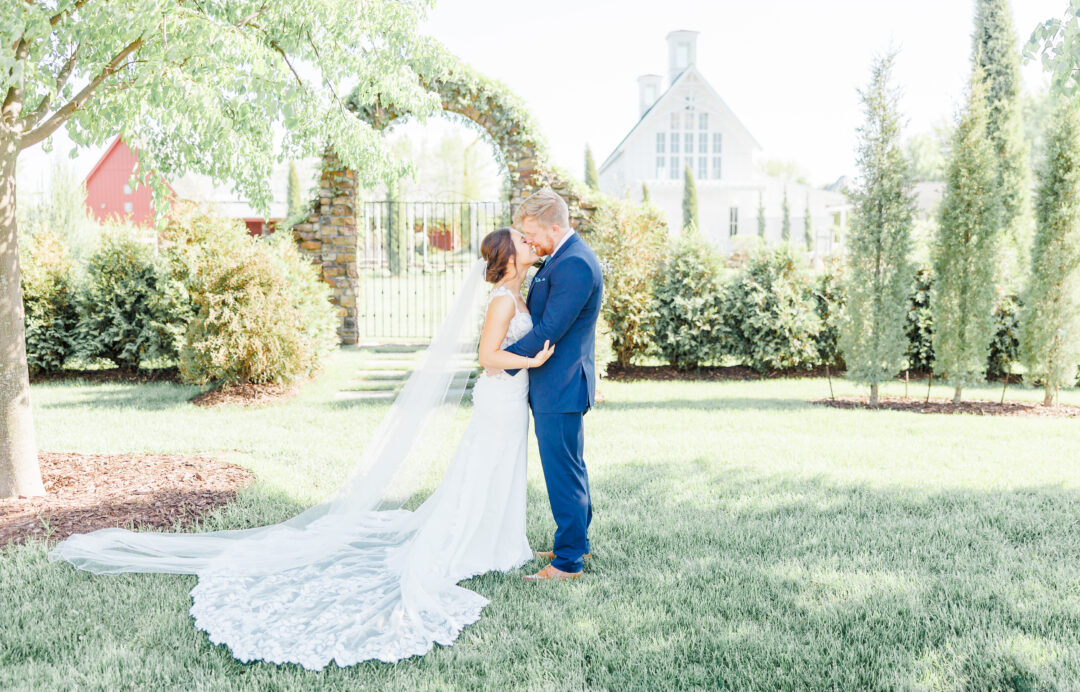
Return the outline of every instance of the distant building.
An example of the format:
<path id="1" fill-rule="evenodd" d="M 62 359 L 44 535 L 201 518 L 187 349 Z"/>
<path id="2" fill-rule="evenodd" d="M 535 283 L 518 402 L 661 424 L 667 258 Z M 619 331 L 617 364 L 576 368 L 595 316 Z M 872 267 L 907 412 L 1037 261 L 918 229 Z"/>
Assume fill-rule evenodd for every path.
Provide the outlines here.
<path id="1" fill-rule="evenodd" d="M 100 221 L 115 217 L 148 228 L 153 225 L 150 188 L 144 184 L 133 189 L 127 184 L 137 162 L 137 157 L 119 135 L 106 150 L 85 179 L 87 194 L 87 205 L 91 214 Z M 270 216 L 266 219 L 226 186 L 217 185 L 207 176 L 191 173 L 165 183 L 175 198 L 207 203 L 223 216 L 242 220 L 251 235 L 262 235 L 270 232 L 273 224 L 287 217 L 287 191 L 288 163 L 275 166 L 271 174 L 271 184 L 274 198 L 270 205 Z M 311 175 L 302 175 L 302 180 L 308 180 Z M 301 170 L 306 173 L 308 165 Z"/>
<path id="2" fill-rule="evenodd" d="M 756 139 L 696 68 L 697 31 L 674 31 L 667 35 L 669 64 L 666 83 L 661 75 L 649 74 L 638 77 L 640 119 L 600 166 L 600 189 L 613 196 L 640 199 L 642 183 L 648 186 L 651 201 L 664 211 L 673 232 L 681 228 L 684 169 L 688 162 L 695 178 L 701 231 L 724 251 L 737 251 L 740 237 L 748 240 L 757 235 L 759 202 L 764 208 L 766 241 L 777 242 L 781 239 L 782 201 L 786 189 L 789 204 L 791 241 L 799 245 L 803 242 L 804 212 L 809 203 L 816 255 L 831 253 L 837 240 L 833 227 L 846 227 L 847 200 L 839 190 L 823 189 L 766 175 L 757 170 L 756 159 L 761 149 Z"/>

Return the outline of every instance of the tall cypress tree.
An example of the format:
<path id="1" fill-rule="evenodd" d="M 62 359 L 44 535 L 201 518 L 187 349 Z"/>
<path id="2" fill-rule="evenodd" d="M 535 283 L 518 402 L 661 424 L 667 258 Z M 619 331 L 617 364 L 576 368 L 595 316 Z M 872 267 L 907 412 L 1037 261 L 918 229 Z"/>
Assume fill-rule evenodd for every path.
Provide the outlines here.
<path id="1" fill-rule="evenodd" d="M 1074 107 L 1063 98 L 1055 110 L 1053 126 L 1047 137 L 1045 159 L 1040 171 L 1035 207 L 1036 228 L 1031 261 L 1031 273 L 1021 316 L 1021 357 L 1031 379 L 1042 383 L 1045 389 L 1044 405 L 1051 405 L 1059 387 L 1073 383 L 1080 363 L 1080 121 Z"/>
<path id="2" fill-rule="evenodd" d="M 978 62 L 983 71 L 987 86 L 985 97 L 988 109 L 987 134 L 995 150 L 996 183 L 1002 209 L 1000 222 L 1003 227 L 1001 260 L 1002 278 L 1014 278 L 1018 283 L 1030 251 L 1033 227 L 1030 192 L 1031 188 L 1031 173 L 1029 163 L 1029 146 L 1024 134 L 1021 94 L 1020 59 L 1009 0 L 977 0 L 973 41 L 973 60 Z"/>
<path id="3" fill-rule="evenodd" d="M 847 303 L 841 325 L 839 339 L 849 378 L 870 385 L 870 405 L 877 406 L 879 383 L 889 380 L 904 367 L 908 342 L 904 328 L 912 270 L 910 256 L 915 204 L 910 166 L 901 145 L 899 102 L 899 91 L 891 84 L 896 53 L 892 52 L 874 60 L 869 87 L 859 91 L 865 114 L 865 122 L 860 128 L 857 161 L 860 173 L 852 194 L 853 214 L 848 240 L 846 283 Z"/>
<path id="4" fill-rule="evenodd" d="M 689 164 L 686 164 L 684 174 L 684 186 L 682 207 L 683 221 L 683 228 L 699 229 L 698 209 L 698 205 L 695 182 L 691 168 Z"/>
<path id="5" fill-rule="evenodd" d="M 785 185 L 783 196 L 782 207 L 781 238 L 784 243 L 790 242 L 790 206 L 788 200 L 787 189 Z"/>
<path id="6" fill-rule="evenodd" d="M 287 200 L 288 206 L 288 216 L 292 217 L 300 213 L 303 209 L 303 193 L 300 187 L 300 181 L 298 171 L 295 162 L 290 161 L 289 165 L 288 178 Z"/>
<path id="7" fill-rule="evenodd" d="M 585 182 L 588 187 L 593 190 L 599 190 L 599 180 L 597 171 L 590 146 L 586 145 L 585 154 Z"/>
<path id="8" fill-rule="evenodd" d="M 763 203 L 763 194 L 759 192 L 759 202 L 757 214 L 757 232 L 759 237 L 763 239 L 765 238 L 765 231 L 766 227 L 765 216 L 765 211 Z"/>
<path id="9" fill-rule="evenodd" d="M 970 83 L 967 107 L 956 127 L 946 174 L 946 185 L 940 208 L 938 229 L 932 252 L 934 279 L 931 296 L 933 323 L 934 370 L 955 387 L 954 402 L 960 403 L 963 386 L 983 381 L 991 341 L 996 331 L 993 316 L 998 251 L 1001 232 L 1001 203 L 999 198 L 994 146 L 987 134 L 986 82 L 980 64 L 976 61 Z"/>
<path id="10" fill-rule="evenodd" d="M 813 251 L 813 243 L 812 222 L 810 208 L 810 198 L 808 193 L 806 200 L 806 204 L 804 210 L 804 242 L 807 251 Z"/>
<path id="11" fill-rule="evenodd" d="M 651 200 L 649 191 L 644 181 L 642 183 L 642 203 L 650 203 Z"/>

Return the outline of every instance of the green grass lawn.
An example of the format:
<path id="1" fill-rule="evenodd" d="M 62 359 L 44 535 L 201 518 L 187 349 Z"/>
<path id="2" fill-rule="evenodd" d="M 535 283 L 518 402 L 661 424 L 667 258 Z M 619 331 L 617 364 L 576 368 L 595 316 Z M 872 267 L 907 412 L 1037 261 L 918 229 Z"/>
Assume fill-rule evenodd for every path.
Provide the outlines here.
<path id="1" fill-rule="evenodd" d="M 586 416 L 587 457 L 596 510 L 591 535 L 596 554 L 581 582 L 529 585 L 519 575 L 489 574 L 464 583 L 492 600 L 479 623 L 466 628 L 456 644 L 394 665 L 371 663 L 314 673 L 292 666 L 239 663 L 194 627 L 187 613 L 192 575 L 93 576 L 46 560 L 42 544 L 11 549 L 0 560 L 0 688 L 81 689 L 669 689 L 673 688 L 840 689 L 1067 689 L 1080 683 L 1080 420 L 927 415 L 817 407 L 806 402 L 829 393 L 824 379 L 747 382 L 603 383 L 606 402 Z M 208 523 L 207 528 L 250 526 L 285 519 L 335 487 L 387 407 L 387 402 L 335 402 L 332 395 L 362 367 L 363 352 L 342 349 L 321 376 L 291 402 L 258 409 L 202 410 L 185 402 L 197 390 L 173 385 L 35 385 L 32 393 L 42 450 L 98 452 L 210 452 L 253 469 L 260 480 Z M 534 547 L 549 548 L 553 529 L 534 442 L 530 452 L 528 531 Z M 1010 398 L 1041 399 L 1041 392 L 1010 387 Z M 999 386 L 966 393 L 997 401 Z M 1070 389 L 1061 402 L 1080 404 L 1080 393 Z M 838 396 L 858 389 L 838 380 Z M 901 383 L 885 387 L 886 396 L 902 393 Z"/>

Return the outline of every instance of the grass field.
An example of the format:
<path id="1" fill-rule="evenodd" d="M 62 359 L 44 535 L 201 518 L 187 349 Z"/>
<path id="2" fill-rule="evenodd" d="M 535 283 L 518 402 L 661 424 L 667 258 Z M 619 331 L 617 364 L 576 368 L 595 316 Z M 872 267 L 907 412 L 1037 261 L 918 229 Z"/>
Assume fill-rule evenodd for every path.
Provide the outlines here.
<path id="1" fill-rule="evenodd" d="M 960 417 L 830 409 L 806 403 L 829 393 L 824 379 L 748 382 L 602 383 L 606 401 L 586 416 L 587 457 L 596 510 L 591 535 L 596 556 L 576 583 L 526 584 L 517 575 L 489 574 L 464 583 L 492 600 L 479 623 L 466 628 L 456 644 L 395 665 L 376 663 L 312 673 L 294 666 L 239 663 L 195 628 L 187 612 L 193 576 L 152 575 L 94 576 L 46 560 L 42 544 L 11 548 L 0 561 L 0 689 L 677 689 L 1069 689 L 1080 684 L 1080 419 Z M 202 410 L 185 402 L 196 390 L 175 385 L 35 385 L 32 395 L 42 450 L 98 452 L 147 451 L 210 452 L 253 469 L 260 480 L 206 528 L 250 526 L 284 519 L 333 489 L 387 407 L 385 402 L 335 401 L 332 394 L 362 366 L 363 351 L 341 350 L 322 375 L 291 402 L 259 409 Z M 535 548 L 550 548 L 552 527 L 534 442 L 530 451 L 528 532 Z M 1010 388 L 1010 398 L 1040 400 L 1042 392 Z M 966 393 L 997 401 L 999 387 Z M 1061 403 L 1080 404 L 1080 392 L 1062 392 Z M 836 381 L 837 395 L 856 393 L 854 386 Z M 903 383 L 885 387 L 886 396 L 902 393 Z"/>

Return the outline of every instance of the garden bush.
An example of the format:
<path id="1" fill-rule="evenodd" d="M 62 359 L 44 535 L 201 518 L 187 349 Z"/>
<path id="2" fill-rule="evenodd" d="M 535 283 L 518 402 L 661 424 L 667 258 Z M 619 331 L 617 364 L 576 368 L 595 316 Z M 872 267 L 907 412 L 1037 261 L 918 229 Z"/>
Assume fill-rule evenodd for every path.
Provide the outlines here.
<path id="1" fill-rule="evenodd" d="M 75 352 L 81 359 L 105 358 L 125 369 L 136 369 L 146 360 L 159 358 L 173 360 L 177 359 L 189 310 L 182 285 L 174 279 L 151 247 L 137 238 L 128 228 L 114 227 L 102 235 L 101 242 L 88 259 L 84 284 L 78 292 L 78 319 Z"/>
<path id="2" fill-rule="evenodd" d="M 994 312 L 994 318 L 996 327 L 994 339 L 991 344 L 987 370 L 987 377 L 991 379 L 999 379 L 1004 377 L 1006 373 L 1011 373 L 1013 364 L 1019 361 L 1019 343 L 1020 328 L 1019 324 L 1020 304 L 1018 297 L 1012 294 L 999 295 Z"/>
<path id="3" fill-rule="evenodd" d="M 187 382 L 220 386 L 239 383 L 287 382 L 314 375 L 337 343 L 335 330 L 336 314 L 329 300 L 330 288 L 320 280 L 316 268 L 301 256 L 290 234 L 277 233 L 263 240 L 248 237 L 241 223 L 194 212 L 175 221 L 165 233 L 170 245 L 168 252 L 174 275 L 184 284 L 194 310 L 180 355 L 180 374 Z"/>
<path id="4" fill-rule="evenodd" d="M 679 369 L 689 369 L 719 358 L 721 354 L 725 333 L 720 311 L 723 298 L 723 288 L 720 275 L 720 259 L 714 247 L 694 231 L 684 231 L 668 251 L 666 259 L 661 265 L 655 289 L 653 336 L 656 349 L 669 364 Z"/>
<path id="5" fill-rule="evenodd" d="M 649 204 L 637 204 L 597 194 L 594 213 L 582 226 L 582 233 L 599 256 L 604 276 L 603 316 L 610 328 L 611 347 L 619 364 L 625 366 L 636 356 L 644 355 L 649 348 L 654 314 L 652 307 L 652 291 L 667 242 L 667 226 L 659 209 Z"/>
<path id="6" fill-rule="evenodd" d="M 921 372 L 930 372 L 933 366 L 933 351 L 932 330 L 933 320 L 930 304 L 930 298 L 932 286 L 932 271 L 926 267 L 917 270 L 914 278 L 906 323 L 906 332 L 909 343 L 907 351 L 908 365 L 910 370 Z"/>
<path id="7" fill-rule="evenodd" d="M 786 244 L 771 250 L 765 250 L 754 255 L 726 287 L 722 304 L 723 321 L 726 327 L 725 352 L 758 372 L 793 369 L 810 369 L 819 363 L 818 341 L 822 328 L 810 279 L 801 261 Z"/>
<path id="8" fill-rule="evenodd" d="M 32 236 L 26 236 L 20 239 L 21 284 L 24 302 L 27 361 L 31 374 L 60 370 L 73 349 L 74 332 L 77 320 L 74 266 L 65 246 L 57 235 L 47 230 L 40 230 Z"/>
<path id="9" fill-rule="evenodd" d="M 839 347 L 839 323 L 845 302 L 842 279 L 842 261 L 830 259 L 826 263 L 823 271 L 815 277 L 813 290 L 816 312 L 821 322 L 821 326 L 816 343 L 818 354 L 818 362 L 840 370 L 844 368 L 843 355 Z"/>

